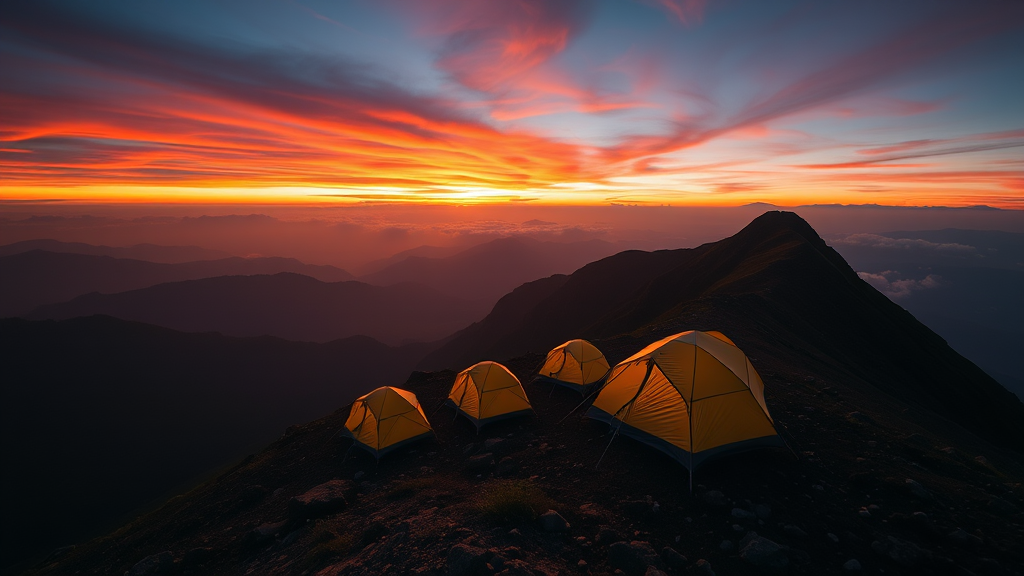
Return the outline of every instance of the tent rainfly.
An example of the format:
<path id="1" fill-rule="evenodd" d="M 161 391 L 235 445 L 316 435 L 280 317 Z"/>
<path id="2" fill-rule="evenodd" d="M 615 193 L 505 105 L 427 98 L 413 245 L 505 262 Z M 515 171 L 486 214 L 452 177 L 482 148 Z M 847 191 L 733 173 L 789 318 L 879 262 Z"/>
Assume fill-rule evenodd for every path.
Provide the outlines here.
<path id="1" fill-rule="evenodd" d="M 341 434 L 354 440 L 354 445 L 364 448 L 378 459 L 383 455 L 401 446 L 421 439 L 434 433 L 414 393 L 402 389 L 386 386 L 377 389 L 355 400 Z"/>
<path id="2" fill-rule="evenodd" d="M 446 404 L 453 406 L 459 414 L 466 416 L 478 429 L 484 425 L 494 421 L 534 412 L 520 381 L 506 367 L 499 363 L 487 361 L 475 364 L 459 373 L 447 399 Z"/>
<path id="3" fill-rule="evenodd" d="M 693 469 L 709 458 L 764 446 L 784 446 L 766 407 L 763 392 L 764 384 L 746 356 L 733 342 L 719 332 L 688 331 L 657 341 L 615 366 L 586 416 L 609 423 L 616 431 L 657 448 L 673 457 L 689 470 L 692 478 Z"/>
<path id="4" fill-rule="evenodd" d="M 564 343 L 550 351 L 537 377 L 537 381 L 560 385 L 576 390 L 583 394 L 596 385 L 608 374 L 610 367 L 603 354 L 590 342 L 580 339 L 575 339 Z"/>

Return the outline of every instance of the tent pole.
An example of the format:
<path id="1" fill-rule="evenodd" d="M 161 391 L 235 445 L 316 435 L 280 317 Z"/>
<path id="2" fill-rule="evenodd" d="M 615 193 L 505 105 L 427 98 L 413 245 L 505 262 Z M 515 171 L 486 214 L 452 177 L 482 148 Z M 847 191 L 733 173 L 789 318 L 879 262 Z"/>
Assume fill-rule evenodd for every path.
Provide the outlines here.
<path id="1" fill-rule="evenodd" d="M 609 442 L 598 461 L 595 467 L 596 471 L 607 452 L 615 438 L 621 426 L 621 421 L 620 426 L 616 428 Z"/>
<path id="2" fill-rule="evenodd" d="M 354 446 L 354 442 L 348 449 L 345 454 L 341 463 L 341 465 L 344 465 L 345 461 L 346 461 L 349 454 Z"/>
<path id="3" fill-rule="evenodd" d="M 693 481 L 692 460 L 692 453 L 691 456 L 691 468 L 688 470 L 689 474 L 689 488 L 690 496 L 694 495 L 693 494 Z"/>

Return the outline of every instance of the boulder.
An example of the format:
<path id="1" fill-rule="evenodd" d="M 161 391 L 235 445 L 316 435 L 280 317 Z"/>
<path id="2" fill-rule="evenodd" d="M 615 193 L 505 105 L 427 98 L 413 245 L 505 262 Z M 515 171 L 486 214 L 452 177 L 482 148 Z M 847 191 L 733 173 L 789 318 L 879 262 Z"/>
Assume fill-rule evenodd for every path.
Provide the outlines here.
<path id="1" fill-rule="evenodd" d="M 888 536 L 882 539 L 872 542 L 871 547 L 875 552 L 883 556 L 887 557 L 898 565 L 908 568 L 912 568 L 917 567 L 924 563 L 930 562 L 932 553 L 919 547 L 914 543 L 902 540 L 892 536 Z"/>
<path id="2" fill-rule="evenodd" d="M 666 546 L 666 547 L 662 549 L 661 554 L 663 560 L 671 569 L 680 570 L 686 566 L 688 562 L 687 558 L 671 547 Z"/>
<path id="3" fill-rule="evenodd" d="M 624 540 L 623 535 L 614 528 L 606 525 L 600 525 L 598 531 L 594 541 L 607 545 Z"/>
<path id="4" fill-rule="evenodd" d="M 487 552 L 480 548 L 464 544 L 457 544 L 449 550 L 447 557 L 447 566 L 449 576 L 470 576 L 482 570 L 486 564 L 487 556 Z"/>
<path id="5" fill-rule="evenodd" d="M 564 532 L 569 530 L 570 525 L 560 514 L 553 510 L 548 510 L 538 518 L 540 525 L 545 532 Z"/>
<path id="6" fill-rule="evenodd" d="M 751 532 L 741 540 L 740 558 L 749 564 L 769 572 L 783 572 L 789 564 L 789 558 L 780 545 L 773 541 L 759 536 L 755 533 Z"/>
<path id="7" fill-rule="evenodd" d="M 707 491 L 703 496 L 703 500 L 708 506 L 717 507 L 724 507 L 728 505 L 728 501 L 722 492 L 715 490 Z"/>
<path id="8" fill-rule="evenodd" d="M 627 542 L 623 541 L 612 544 L 608 551 L 608 562 L 613 568 L 617 568 L 629 575 L 644 575 L 649 565 L 660 569 L 664 567 L 662 560 L 648 542 L 640 541 Z"/>
<path id="9" fill-rule="evenodd" d="M 693 569 L 693 573 L 698 576 L 716 576 L 716 575 L 712 568 L 711 564 L 704 559 L 699 559 L 694 565 Z"/>
<path id="10" fill-rule="evenodd" d="M 125 574 L 125 576 L 143 576 L 151 574 L 159 574 L 168 572 L 174 566 L 174 554 L 170 551 L 165 551 L 148 556 L 134 565 Z"/>
<path id="11" fill-rule="evenodd" d="M 854 559 L 850 559 L 845 563 L 843 564 L 843 568 L 846 573 L 861 573 L 862 567 L 858 560 Z"/>
<path id="12" fill-rule="evenodd" d="M 288 504 L 290 516 L 295 519 L 310 519 L 322 517 L 340 511 L 347 506 L 347 497 L 351 497 L 355 490 L 353 483 L 342 480 L 332 480 L 315 487 L 298 496 L 292 498 Z"/>
<path id="13" fill-rule="evenodd" d="M 478 454 L 467 459 L 465 469 L 471 472 L 483 472 L 489 469 L 494 462 L 493 454 L 489 453 Z"/>

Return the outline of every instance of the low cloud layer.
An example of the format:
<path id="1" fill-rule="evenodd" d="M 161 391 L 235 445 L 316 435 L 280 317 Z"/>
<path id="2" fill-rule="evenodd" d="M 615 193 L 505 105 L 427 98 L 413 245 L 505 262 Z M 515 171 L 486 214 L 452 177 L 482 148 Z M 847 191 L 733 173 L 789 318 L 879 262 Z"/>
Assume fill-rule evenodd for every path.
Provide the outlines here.
<path id="1" fill-rule="evenodd" d="M 859 234 L 853 234 L 843 237 L 832 239 L 831 244 L 857 246 L 879 249 L 908 250 L 913 249 L 932 250 L 955 253 L 972 253 L 976 251 L 974 246 L 955 243 L 935 243 L 923 239 L 905 238 L 893 238 L 875 234 L 863 233 Z"/>
<path id="2" fill-rule="evenodd" d="M 914 292 L 937 287 L 941 285 L 941 276 L 930 274 L 921 280 L 907 279 L 898 279 L 899 271 L 888 270 L 878 274 L 863 272 L 858 272 L 859 277 L 864 280 L 891 299 L 896 300 L 907 298 Z"/>

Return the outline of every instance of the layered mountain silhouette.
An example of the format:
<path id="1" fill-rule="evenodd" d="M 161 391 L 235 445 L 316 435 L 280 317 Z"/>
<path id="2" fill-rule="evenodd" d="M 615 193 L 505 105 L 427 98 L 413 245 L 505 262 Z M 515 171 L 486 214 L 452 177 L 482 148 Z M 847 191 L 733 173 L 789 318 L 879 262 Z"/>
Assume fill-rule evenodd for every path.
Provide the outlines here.
<path id="1" fill-rule="evenodd" d="M 291 258 L 244 258 L 236 257 L 172 264 L 98 255 L 53 252 L 41 250 L 29 251 L 0 257 L 0 317 L 24 315 L 40 305 L 62 302 L 80 295 L 94 292 L 111 293 L 143 288 L 161 283 L 230 275 L 276 274 L 282 272 L 301 273 L 330 283 L 353 279 L 348 272 L 332 266 L 310 265 Z"/>
<path id="2" fill-rule="evenodd" d="M 520 288 L 499 301 L 491 315 L 457 335 L 421 363 L 424 368 L 456 368 L 489 358 L 506 358 L 530 352 L 543 352 L 572 337 L 606 338 L 700 313 L 744 325 L 743 329 L 763 331 L 812 354 L 840 363 L 881 391 L 925 407 L 1001 445 L 1024 450 L 1024 404 L 976 366 L 950 348 L 944 340 L 869 285 L 795 213 L 768 212 L 730 238 L 691 249 L 654 252 L 625 252 L 585 266 L 570 276 L 548 278 Z"/>
<path id="3" fill-rule="evenodd" d="M 522 285 L 500 300 L 488 317 L 445 340 L 441 348 L 420 347 L 424 373 L 413 373 L 403 386 L 417 394 L 433 425 L 437 438 L 397 451 L 377 463 L 336 437 L 348 414 L 342 402 L 331 416 L 294 428 L 258 454 L 120 530 L 39 564 L 32 574 L 192 572 L 196 573 L 425 574 L 650 574 L 649 565 L 668 573 L 841 573 L 851 560 L 868 573 L 1011 573 L 1024 559 L 1019 547 L 1024 409 L 1018 400 L 910 315 L 862 280 L 803 220 L 791 213 L 769 211 L 731 238 L 689 250 L 621 253 L 590 264 L 567 276 L 556 275 Z M 694 496 L 687 494 L 687 472 L 673 460 L 580 415 L 578 394 L 531 382 L 548 349 L 572 337 L 589 337 L 614 364 L 657 339 L 687 329 L 721 330 L 744 351 L 764 380 L 768 409 L 789 448 L 735 455 L 697 469 Z M 504 421 L 480 432 L 450 411 L 433 412 L 450 391 L 457 370 L 482 359 L 503 361 L 525 384 L 536 416 Z M 133 357 L 133 347 L 100 339 L 107 356 Z M 125 374 L 164 365 L 145 357 Z M 22 322 L 29 326 L 67 326 L 93 318 L 53 324 Z M 31 343 L 35 359 L 53 344 Z M 87 363 L 95 351 L 87 346 L 75 363 Z M 183 354 L 203 358 L 201 348 Z"/>
<path id="4" fill-rule="evenodd" d="M 75 242 L 66 242 L 49 239 L 38 239 L 17 242 L 0 247 L 0 257 L 36 250 L 42 250 L 52 252 L 105 256 L 161 263 L 183 263 L 204 260 L 214 260 L 228 258 L 233 256 L 227 252 L 194 246 L 168 246 L 145 243 L 124 247 L 116 247 Z"/>
<path id="5" fill-rule="evenodd" d="M 360 277 L 361 281 L 379 285 L 389 285 L 404 282 L 414 282 L 423 284 L 445 293 L 468 299 L 484 300 L 490 304 L 523 283 L 555 274 L 572 272 L 585 264 L 612 254 L 621 249 L 615 244 L 599 240 L 563 243 L 539 241 L 524 237 L 508 237 L 481 244 L 447 257 L 433 257 L 410 255 L 376 272 Z"/>
<path id="6" fill-rule="evenodd" d="M 0 348 L 5 352 L 0 367 L 0 422 L 2 429 L 2 504 L 1 567 L 42 550 L 95 534 L 134 509 L 199 480 L 198 476 L 229 463 L 277 437 L 289 425 L 319 417 L 361 393 L 385 383 L 401 382 L 426 349 L 422 344 L 392 348 L 362 336 L 321 344 L 294 342 L 273 338 L 234 338 L 213 334 L 191 334 L 100 316 L 58 322 L 0 319 Z"/>
<path id="7" fill-rule="evenodd" d="M 486 305 L 453 297 L 421 285 L 405 283 L 382 287 L 354 281 L 329 283 L 298 274 L 281 273 L 273 275 L 227 276 L 161 284 L 147 288 L 114 294 L 87 294 L 65 303 L 39 307 L 27 317 L 34 319 L 60 319 L 101 314 L 192 332 L 216 331 L 235 336 L 271 335 L 293 340 L 323 342 L 358 335 L 368 336 L 389 343 L 438 340 L 486 315 Z"/>

